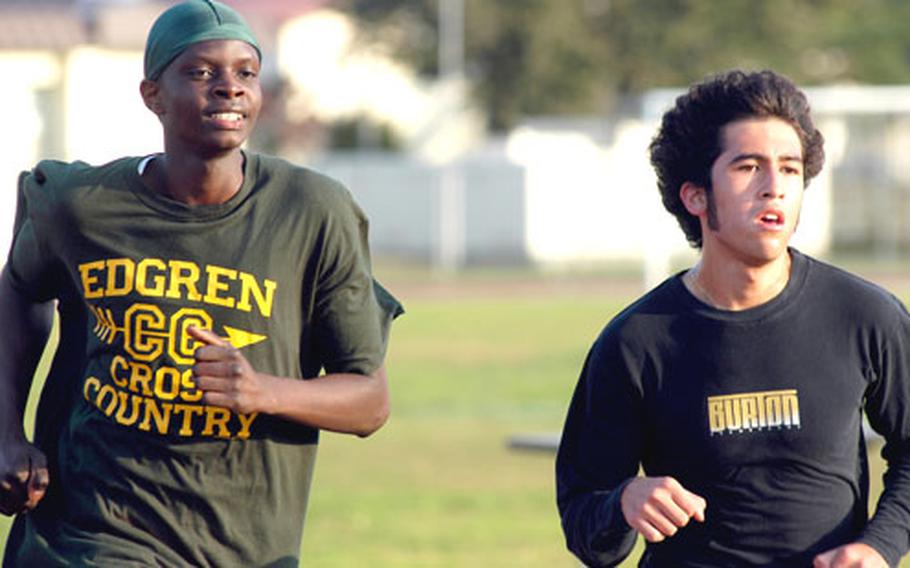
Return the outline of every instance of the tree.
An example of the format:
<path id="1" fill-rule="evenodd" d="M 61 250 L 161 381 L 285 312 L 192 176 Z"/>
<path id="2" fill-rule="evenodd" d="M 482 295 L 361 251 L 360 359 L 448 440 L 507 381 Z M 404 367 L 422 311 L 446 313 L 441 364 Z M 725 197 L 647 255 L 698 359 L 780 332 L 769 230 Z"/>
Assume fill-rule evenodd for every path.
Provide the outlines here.
<path id="1" fill-rule="evenodd" d="M 468 77 L 493 129 L 507 129 L 524 115 L 606 112 L 619 97 L 639 94 L 650 88 L 684 85 L 729 68 L 773 68 L 803 85 L 848 81 L 874 84 L 910 82 L 910 34 L 906 33 L 910 4 L 902 0 L 616 0 L 465 0 L 465 53 Z M 390 46 L 393 52 L 426 76 L 436 74 L 438 0 L 337 0 L 337 5 L 359 20 L 365 39 Z"/>

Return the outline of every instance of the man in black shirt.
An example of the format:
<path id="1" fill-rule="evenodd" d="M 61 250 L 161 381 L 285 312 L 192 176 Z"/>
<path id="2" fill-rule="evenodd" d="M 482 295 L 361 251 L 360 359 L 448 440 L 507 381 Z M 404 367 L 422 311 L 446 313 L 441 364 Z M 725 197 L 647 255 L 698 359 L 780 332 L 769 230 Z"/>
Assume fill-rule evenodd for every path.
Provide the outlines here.
<path id="1" fill-rule="evenodd" d="M 615 565 L 628 555 L 639 532 L 648 542 L 641 566 L 751 566 L 877 567 L 896 564 L 910 545 L 910 316 L 899 301 L 873 284 L 806 256 L 788 245 L 799 219 L 803 190 L 824 164 L 823 138 L 812 123 L 806 98 L 791 82 L 772 72 L 746 73 L 734 71 L 693 86 L 665 115 L 650 150 L 665 208 L 675 215 L 689 242 L 702 251 L 697 265 L 666 280 L 611 321 L 590 350 L 569 411 L 556 464 L 558 503 L 568 547 L 589 566 Z M 867 520 L 868 474 L 861 424 L 864 409 L 873 428 L 885 437 L 886 485 L 873 517 Z"/>

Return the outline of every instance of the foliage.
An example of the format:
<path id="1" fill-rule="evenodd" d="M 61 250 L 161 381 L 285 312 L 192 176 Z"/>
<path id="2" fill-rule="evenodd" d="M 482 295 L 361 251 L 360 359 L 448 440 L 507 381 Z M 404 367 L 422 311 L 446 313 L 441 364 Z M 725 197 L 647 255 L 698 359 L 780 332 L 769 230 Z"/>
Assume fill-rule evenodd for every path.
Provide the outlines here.
<path id="1" fill-rule="evenodd" d="M 351 118 L 338 120 L 333 123 L 329 129 L 330 147 L 338 150 L 360 148 L 392 150 L 400 148 L 401 143 L 392 127 L 384 123 L 378 123 L 369 116 L 360 115 Z"/>
<path id="2" fill-rule="evenodd" d="M 595 113 L 609 110 L 626 95 L 635 95 L 653 87 L 682 86 L 728 68 L 772 68 L 803 84 L 854 82 L 878 84 L 910 82 L 910 39 L 905 23 L 910 15 L 910 4 L 904 0 L 644 0 L 465 0 L 465 67 L 493 129 L 506 129 L 526 115 L 557 113 Z M 446 0 L 336 0 L 336 4 L 359 20 L 365 39 L 387 45 L 420 73 L 433 75 L 436 71 L 438 2 Z"/>

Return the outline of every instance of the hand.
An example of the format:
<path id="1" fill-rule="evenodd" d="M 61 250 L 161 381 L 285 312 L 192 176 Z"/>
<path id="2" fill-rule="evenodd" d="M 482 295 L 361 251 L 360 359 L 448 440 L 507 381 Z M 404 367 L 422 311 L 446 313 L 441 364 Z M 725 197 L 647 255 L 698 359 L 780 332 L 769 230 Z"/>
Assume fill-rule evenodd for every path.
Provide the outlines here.
<path id="1" fill-rule="evenodd" d="M 686 526 L 691 518 L 703 523 L 706 502 L 702 497 L 688 491 L 673 477 L 636 477 L 624 489 L 620 497 L 622 511 L 627 523 L 649 542 L 660 542 L 676 533 L 679 528 Z"/>
<path id="2" fill-rule="evenodd" d="M 13 515 L 23 511 L 34 509 L 44 496 L 49 482 L 49 477 L 45 455 L 37 448 L 22 438 L 0 444 L 0 513 L 7 515 Z"/>
<path id="3" fill-rule="evenodd" d="M 196 362 L 192 369 L 197 388 L 203 392 L 203 400 L 205 404 L 222 407 L 240 413 L 267 412 L 274 404 L 268 382 L 275 378 L 257 373 L 240 351 L 211 331 L 196 327 L 190 327 L 186 330 L 191 337 L 205 344 L 194 351 Z"/>
<path id="4" fill-rule="evenodd" d="M 816 556 L 813 562 L 813 568 L 888 568 L 888 564 L 878 551 L 865 543 L 851 543 L 825 552 Z"/>

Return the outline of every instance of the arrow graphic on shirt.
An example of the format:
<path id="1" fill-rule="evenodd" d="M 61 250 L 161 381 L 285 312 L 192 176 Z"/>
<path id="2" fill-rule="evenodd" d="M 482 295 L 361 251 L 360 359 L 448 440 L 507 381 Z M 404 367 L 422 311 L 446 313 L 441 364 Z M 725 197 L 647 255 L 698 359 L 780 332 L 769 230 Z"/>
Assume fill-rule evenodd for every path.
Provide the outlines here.
<path id="1" fill-rule="evenodd" d="M 227 334 L 227 339 L 231 345 L 238 349 L 251 345 L 254 345 L 268 338 L 267 336 L 250 332 L 224 325 L 223 328 Z"/>

